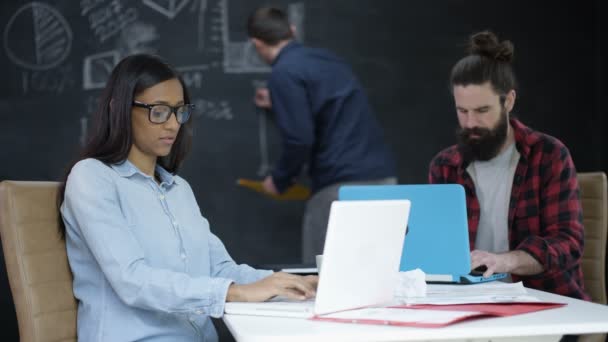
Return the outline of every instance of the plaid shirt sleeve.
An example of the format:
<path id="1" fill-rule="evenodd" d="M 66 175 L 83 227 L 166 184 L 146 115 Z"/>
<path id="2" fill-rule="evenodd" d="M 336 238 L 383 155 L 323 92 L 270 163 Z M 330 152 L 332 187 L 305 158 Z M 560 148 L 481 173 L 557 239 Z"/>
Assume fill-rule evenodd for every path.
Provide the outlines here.
<path id="1" fill-rule="evenodd" d="M 436 164 L 434 160 L 430 163 L 429 169 L 428 180 L 430 185 L 431 184 L 444 183 L 443 178 L 441 175 L 441 168 L 437 165 Z"/>
<path id="2" fill-rule="evenodd" d="M 440 152 L 434 157 L 430 163 L 429 167 L 429 171 L 428 178 L 429 184 L 439 184 L 451 182 L 454 183 L 459 183 L 459 181 L 456 174 L 446 167 L 444 168 L 445 164 L 453 162 L 452 160 L 456 155 L 456 149 L 452 147 Z"/>
<path id="3" fill-rule="evenodd" d="M 539 162 L 537 179 L 531 182 L 540 181 L 538 206 L 540 221 L 539 234 L 531 235 L 516 247 L 520 250 L 524 250 L 541 263 L 545 271 L 540 275 L 545 276 L 570 269 L 578 264 L 582 256 L 583 242 L 582 210 L 580 205 L 579 190 L 574 164 L 566 147 L 560 144 L 555 144 L 551 152 L 543 155 Z M 526 192 L 526 189 L 522 189 L 525 198 L 527 193 L 536 196 L 534 191 Z M 536 162 L 532 158 L 531 163 Z"/>

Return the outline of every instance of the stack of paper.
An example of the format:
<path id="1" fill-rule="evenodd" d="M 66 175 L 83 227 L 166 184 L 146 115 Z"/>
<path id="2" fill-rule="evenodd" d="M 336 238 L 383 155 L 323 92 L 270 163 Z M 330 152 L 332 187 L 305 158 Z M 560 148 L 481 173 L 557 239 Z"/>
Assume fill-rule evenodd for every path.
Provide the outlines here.
<path id="1" fill-rule="evenodd" d="M 395 298 L 401 304 L 413 305 L 422 304 L 444 305 L 463 304 L 488 303 L 518 303 L 539 302 L 538 298 L 529 295 L 522 282 L 514 283 L 491 282 L 486 283 L 467 285 L 435 285 L 431 284 L 427 285 L 427 292 L 425 297 L 409 297 Z"/>
<path id="2" fill-rule="evenodd" d="M 510 283 L 494 282 L 471 285 L 428 285 L 426 297 L 395 298 L 399 304 L 386 306 L 345 311 L 326 315 L 316 316 L 312 319 L 318 320 L 336 322 L 374 324 L 424 327 L 440 327 L 473 318 L 507 316 L 549 309 L 562 306 L 566 304 L 541 302 L 538 298 L 529 295 L 522 283 Z"/>

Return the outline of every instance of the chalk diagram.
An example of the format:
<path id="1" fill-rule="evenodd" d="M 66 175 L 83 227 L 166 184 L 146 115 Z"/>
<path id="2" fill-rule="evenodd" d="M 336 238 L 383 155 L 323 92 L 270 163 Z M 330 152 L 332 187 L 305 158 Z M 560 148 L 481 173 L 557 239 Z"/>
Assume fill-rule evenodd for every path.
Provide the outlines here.
<path id="1" fill-rule="evenodd" d="M 174 19 L 184 7 L 186 7 L 190 0 L 143 0 L 143 3 L 154 10 L 170 19 Z"/>
<path id="2" fill-rule="evenodd" d="M 263 62 L 258 56 L 253 45 L 249 40 L 239 41 L 233 41 L 230 36 L 230 29 L 228 0 L 220 0 L 219 6 L 220 10 L 220 20 L 223 48 L 223 60 L 224 72 L 229 73 L 261 73 L 270 72 L 270 67 Z M 296 37 L 301 40 L 303 36 L 304 29 L 303 25 L 304 21 L 304 4 L 300 2 L 294 3 L 288 5 L 287 10 L 291 23 L 296 26 Z"/>
<path id="3" fill-rule="evenodd" d="M 40 2 L 30 2 L 19 8 L 8 21 L 3 34 L 4 46 L 7 55 L 12 62 L 22 67 L 32 70 L 49 70 L 63 62 L 70 53 L 73 36 L 70 26 L 65 19 L 55 8 Z"/>
<path id="4" fill-rule="evenodd" d="M 83 88 L 86 90 L 103 88 L 114 67 L 119 61 L 120 56 L 118 51 L 112 50 L 113 51 L 102 52 L 85 57 L 83 65 Z"/>

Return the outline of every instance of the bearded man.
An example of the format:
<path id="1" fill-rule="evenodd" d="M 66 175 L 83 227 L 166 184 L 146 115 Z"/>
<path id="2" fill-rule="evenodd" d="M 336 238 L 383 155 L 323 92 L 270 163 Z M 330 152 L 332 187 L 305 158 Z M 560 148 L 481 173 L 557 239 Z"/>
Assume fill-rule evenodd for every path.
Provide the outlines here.
<path id="1" fill-rule="evenodd" d="M 574 165 L 569 152 L 563 143 L 553 137 L 533 130 L 511 116 L 516 98 L 516 80 L 512 69 L 513 45 L 508 41 L 499 42 L 494 34 L 486 31 L 475 34 L 471 37 L 468 55 L 456 63 L 451 72 L 451 86 L 459 124 L 457 144 L 440 152 L 430 163 L 429 183 L 455 183 L 463 185 L 466 192 L 472 268 L 484 267 L 486 277 L 499 272 L 510 273 L 513 281 L 523 281 L 525 286 L 576 298 L 590 300 L 584 288 L 581 264 L 584 234 L 579 189 Z"/>

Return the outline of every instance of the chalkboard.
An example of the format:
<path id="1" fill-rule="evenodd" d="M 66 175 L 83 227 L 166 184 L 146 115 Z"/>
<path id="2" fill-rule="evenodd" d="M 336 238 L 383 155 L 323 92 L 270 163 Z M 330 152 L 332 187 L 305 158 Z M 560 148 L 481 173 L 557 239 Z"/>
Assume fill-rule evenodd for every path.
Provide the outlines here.
<path id="1" fill-rule="evenodd" d="M 223 241 L 236 261 L 258 264 L 298 262 L 300 255 L 300 225 L 304 202 L 279 202 L 236 186 L 238 177 L 259 178 L 279 155 L 278 133 L 272 117 L 259 116 L 252 103 L 253 89 L 265 83 L 270 68 L 261 63 L 246 38 L 245 19 L 256 6 L 269 3 L 262 0 L 86 0 L 26 1 L 8 0 L 0 2 L 0 121 L 0 179 L 37 180 L 57 180 L 88 134 L 91 113 L 112 67 L 125 55 L 140 52 L 158 53 L 181 71 L 198 109 L 194 119 L 194 146 L 180 174 L 191 183 L 204 215 L 210 219 L 212 229 Z M 331 49 L 349 63 L 365 88 L 397 159 L 399 180 L 403 183 L 425 183 L 428 163 L 435 153 L 453 143 L 456 118 L 447 82 L 450 67 L 463 55 L 465 41 L 472 32 L 490 28 L 515 43 L 515 68 L 520 84 L 515 110 L 526 124 L 560 138 L 569 147 L 579 171 L 608 170 L 608 122 L 605 115 L 606 59 L 600 52 L 606 45 L 606 36 L 600 36 L 600 0 L 572 3 L 515 0 L 508 3 L 479 0 L 288 0 L 271 2 L 288 10 L 303 44 Z M 0 291 L 9 291 L 4 281 Z"/>

